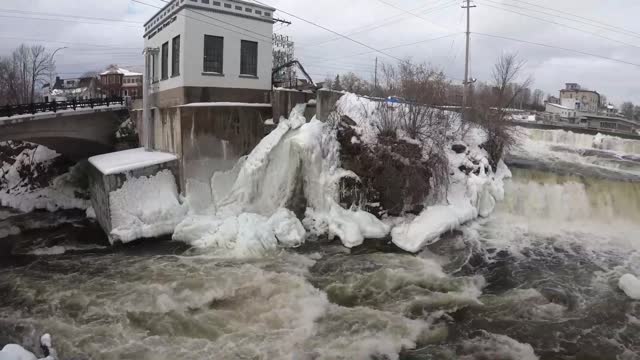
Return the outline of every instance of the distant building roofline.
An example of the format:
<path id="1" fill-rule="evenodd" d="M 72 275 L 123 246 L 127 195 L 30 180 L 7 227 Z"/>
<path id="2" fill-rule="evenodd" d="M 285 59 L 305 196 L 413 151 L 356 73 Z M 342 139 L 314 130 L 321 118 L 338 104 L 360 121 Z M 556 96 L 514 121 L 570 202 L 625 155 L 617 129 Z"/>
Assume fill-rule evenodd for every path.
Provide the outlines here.
<path id="1" fill-rule="evenodd" d="M 240 4 L 253 7 L 272 12 L 276 12 L 274 11 L 278 10 L 272 7 L 263 5 L 256 3 L 239 0 L 225 0 L 232 3 Z M 143 27 L 145 27 L 159 14 L 166 10 L 174 4 L 174 2 L 179 2 L 179 0 L 170 1 L 153 15 L 144 23 Z M 179 8 L 189 3 L 185 4 L 178 4 Z"/>

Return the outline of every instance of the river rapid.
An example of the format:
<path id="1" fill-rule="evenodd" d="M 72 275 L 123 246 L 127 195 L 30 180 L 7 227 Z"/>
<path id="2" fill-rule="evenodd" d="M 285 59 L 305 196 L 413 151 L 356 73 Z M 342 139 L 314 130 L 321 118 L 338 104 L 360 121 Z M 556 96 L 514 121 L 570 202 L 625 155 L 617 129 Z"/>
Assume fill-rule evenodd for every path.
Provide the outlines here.
<path id="1" fill-rule="evenodd" d="M 310 241 L 299 249 L 273 252 L 261 258 L 237 260 L 215 252 L 192 251 L 181 244 L 164 239 L 111 248 L 98 227 L 78 212 L 20 214 L 0 208 L 0 343 L 17 342 L 35 351 L 39 334 L 50 331 L 61 359 L 487 359 L 640 359 L 640 302 L 631 300 L 617 287 L 619 277 L 627 273 L 640 275 L 640 142 L 615 138 L 597 138 L 558 131 L 521 129 L 522 144 L 511 151 L 508 161 L 514 177 L 506 182 L 506 197 L 491 217 L 472 222 L 416 255 L 402 253 L 384 242 L 370 241 L 354 251 L 324 240 Z"/>

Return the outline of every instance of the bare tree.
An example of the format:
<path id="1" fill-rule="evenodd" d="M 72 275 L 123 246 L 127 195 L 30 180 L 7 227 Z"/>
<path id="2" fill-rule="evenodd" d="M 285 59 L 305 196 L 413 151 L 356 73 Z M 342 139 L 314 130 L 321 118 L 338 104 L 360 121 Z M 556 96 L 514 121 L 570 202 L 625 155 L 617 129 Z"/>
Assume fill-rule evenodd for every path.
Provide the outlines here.
<path id="1" fill-rule="evenodd" d="M 626 118 L 632 120 L 634 117 L 634 104 L 631 102 L 624 102 L 621 107 L 621 114 Z"/>
<path id="2" fill-rule="evenodd" d="M 509 108 L 513 106 L 514 99 L 525 89 L 530 87 L 533 81 L 531 77 L 527 77 L 521 83 L 517 82 L 524 69 L 526 62 L 518 58 L 516 53 L 502 55 L 495 64 L 492 75 L 494 84 L 491 91 L 484 91 L 478 96 L 474 95 L 472 111 L 472 119 L 484 128 L 487 134 L 487 140 L 483 147 L 489 152 L 492 168 L 496 169 L 498 161 L 502 158 L 504 151 L 514 144 L 516 140 L 514 129 L 509 123 Z"/>
<path id="3" fill-rule="evenodd" d="M 541 107 L 542 107 L 543 103 L 544 96 L 544 92 L 542 90 L 538 89 L 536 89 L 533 94 L 533 107 L 537 109 Z"/>
<path id="4" fill-rule="evenodd" d="M 54 71 L 55 67 L 51 54 L 49 54 L 43 46 L 33 46 L 29 48 L 30 54 L 29 59 L 31 63 L 30 66 L 30 102 L 34 102 L 36 84 L 46 79 L 47 76 Z"/>
<path id="5" fill-rule="evenodd" d="M 8 57 L 4 57 L 0 59 L 0 93 L 2 97 L 0 101 L 7 104 L 29 103 L 35 101 L 35 91 L 38 85 L 46 81 L 48 76 L 55 70 L 55 65 L 51 57 L 42 46 L 28 46 L 23 44 L 14 50 L 12 54 Z"/>

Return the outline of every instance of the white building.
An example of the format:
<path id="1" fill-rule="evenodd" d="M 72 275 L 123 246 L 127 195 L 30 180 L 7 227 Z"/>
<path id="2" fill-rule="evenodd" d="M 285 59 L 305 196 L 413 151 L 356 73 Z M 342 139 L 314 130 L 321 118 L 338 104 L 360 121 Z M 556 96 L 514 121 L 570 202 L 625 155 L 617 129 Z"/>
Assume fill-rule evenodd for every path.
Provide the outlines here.
<path id="1" fill-rule="evenodd" d="M 546 103 L 545 111 L 548 113 L 553 114 L 554 117 L 559 118 L 559 120 L 569 121 L 569 119 L 575 119 L 577 115 L 576 110 L 562 105 L 551 103 Z"/>
<path id="2" fill-rule="evenodd" d="M 217 101 L 265 102 L 271 86 L 273 15 L 275 9 L 257 4 L 236 0 L 173 0 L 149 20 L 145 25 L 145 48 L 158 49 L 152 63 L 153 83 L 151 91 L 154 105 L 161 108 L 194 102 Z"/>

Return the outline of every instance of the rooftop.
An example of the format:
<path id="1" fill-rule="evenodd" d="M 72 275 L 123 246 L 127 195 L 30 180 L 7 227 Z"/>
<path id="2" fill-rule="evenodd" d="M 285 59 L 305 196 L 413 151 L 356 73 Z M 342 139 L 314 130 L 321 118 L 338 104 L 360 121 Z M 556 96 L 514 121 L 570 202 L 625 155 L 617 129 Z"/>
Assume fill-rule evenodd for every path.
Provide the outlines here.
<path id="1" fill-rule="evenodd" d="M 144 24 L 145 34 L 155 28 L 158 23 L 162 23 L 182 9 L 186 7 L 199 9 L 257 19 L 263 21 L 272 21 L 272 16 L 276 9 L 272 7 L 267 6 L 256 3 L 239 0 L 222 0 L 218 1 L 214 0 L 201 1 L 195 0 L 171 0 Z"/>
<path id="2" fill-rule="evenodd" d="M 154 151 L 147 151 L 143 148 L 137 148 L 100 155 L 89 158 L 89 162 L 95 167 L 104 175 L 108 175 L 122 173 L 128 171 L 169 162 L 177 159 L 177 156 L 169 153 Z"/>
<path id="3" fill-rule="evenodd" d="M 119 74 L 121 74 L 125 76 L 143 76 L 143 74 L 141 73 L 133 72 L 126 69 L 120 68 L 111 68 L 106 71 L 101 73 L 100 75 Z"/>

